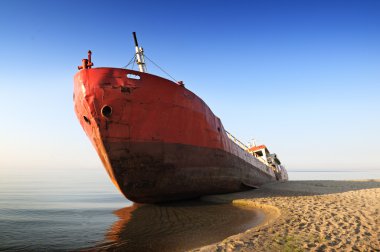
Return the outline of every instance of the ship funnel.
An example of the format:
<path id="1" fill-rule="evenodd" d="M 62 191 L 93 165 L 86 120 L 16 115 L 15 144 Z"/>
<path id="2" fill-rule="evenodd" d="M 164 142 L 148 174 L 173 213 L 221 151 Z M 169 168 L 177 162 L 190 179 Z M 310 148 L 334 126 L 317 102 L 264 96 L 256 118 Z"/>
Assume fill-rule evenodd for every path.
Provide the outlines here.
<path id="1" fill-rule="evenodd" d="M 139 71 L 142 72 L 146 72 L 146 67 L 144 57 L 144 53 L 143 48 L 138 46 L 137 35 L 136 37 L 136 32 L 133 32 L 133 35 L 135 44 L 136 58 L 136 62 L 139 68 Z"/>

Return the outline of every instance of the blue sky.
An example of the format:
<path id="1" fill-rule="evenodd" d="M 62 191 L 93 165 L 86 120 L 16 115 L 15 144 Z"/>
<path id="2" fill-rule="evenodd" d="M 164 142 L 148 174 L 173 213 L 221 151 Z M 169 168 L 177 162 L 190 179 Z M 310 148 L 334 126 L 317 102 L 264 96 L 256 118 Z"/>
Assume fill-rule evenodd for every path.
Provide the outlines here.
<path id="1" fill-rule="evenodd" d="M 98 168 L 102 165 L 76 119 L 72 101 L 73 75 L 88 49 L 92 49 L 95 66 L 123 67 L 134 54 L 132 31 L 136 31 L 140 42 L 147 55 L 204 100 L 221 119 L 226 129 L 245 142 L 253 138 L 277 153 L 289 170 L 301 170 L 380 169 L 380 135 L 380 1 L 161 1 L 15 1 L 0 1 L 0 103 L 2 110 L 0 129 L 0 167 L 18 170 Z M 148 62 L 148 71 L 166 77 L 165 75 Z"/>

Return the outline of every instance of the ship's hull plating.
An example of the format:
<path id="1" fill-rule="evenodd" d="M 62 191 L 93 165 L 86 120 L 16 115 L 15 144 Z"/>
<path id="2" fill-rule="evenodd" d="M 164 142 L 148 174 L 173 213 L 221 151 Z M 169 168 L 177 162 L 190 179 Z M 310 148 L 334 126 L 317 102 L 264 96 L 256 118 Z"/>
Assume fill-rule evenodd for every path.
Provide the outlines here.
<path id="1" fill-rule="evenodd" d="M 182 86 L 159 77 L 123 69 L 107 68 L 81 70 L 75 77 L 74 96 L 75 110 L 81 125 L 92 142 L 110 177 L 114 183 L 127 198 L 135 202 L 150 203 L 191 198 L 209 194 L 233 192 L 243 190 L 248 186 L 255 187 L 276 179 L 274 172 L 260 161 L 239 147 L 228 138 L 220 121 L 200 98 Z M 135 74 L 140 79 L 127 78 L 128 74 Z M 112 110 L 104 110 L 105 106 Z"/>
<path id="2" fill-rule="evenodd" d="M 178 144 L 173 144 L 150 142 L 144 143 L 115 143 L 107 144 L 107 152 L 113 154 L 109 154 L 109 159 L 118 184 L 121 190 L 126 197 L 136 202 L 157 202 L 197 197 L 206 194 L 212 194 L 239 191 L 247 188 L 247 185 L 260 185 L 268 181 L 273 180 L 271 176 L 257 169 L 252 169 L 252 165 L 233 155 L 222 150 Z"/>

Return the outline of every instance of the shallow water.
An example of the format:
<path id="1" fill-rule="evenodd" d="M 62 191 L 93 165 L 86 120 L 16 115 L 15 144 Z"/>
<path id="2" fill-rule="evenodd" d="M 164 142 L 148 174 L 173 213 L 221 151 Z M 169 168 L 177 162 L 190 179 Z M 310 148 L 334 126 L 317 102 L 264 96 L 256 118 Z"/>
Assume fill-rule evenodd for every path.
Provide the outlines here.
<path id="1" fill-rule="evenodd" d="M 20 171 L 2 169 L 0 179 L 0 250 L 71 250 L 91 245 L 104 240 L 104 233 L 109 226 L 119 219 L 112 213 L 116 209 L 122 208 L 132 204 L 122 197 L 112 188 L 112 184 L 103 183 L 100 176 L 101 172 L 94 170 L 69 171 L 65 170 L 26 170 Z"/>
<path id="2" fill-rule="evenodd" d="M 230 204 L 217 204 L 208 202 L 196 201 L 187 201 L 168 204 L 154 205 L 136 205 L 118 210 L 114 213 L 121 219 L 114 223 L 105 236 L 109 242 L 96 246 L 96 249 L 128 251 L 182 251 L 214 243 L 222 240 L 230 236 L 244 231 L 262 222 L 265 216 L 262 212 L 251 208 L 234 206 Z"/>
<path id="3" fill-rule="evenodd" d="M 241 208 L 227 204 L 218 204 L 199 201 L 191 201 L 159 205 L 137 205 L 125 199 L 115 188 L 102 168 L 97 169 L 67 170 L 50 169 L 21 171 L 0 169 L 0 251 L 8 250 L 41 251 L 94 249 L 95 250 L 119 250 L 142 251 L 150 250 L 159 251 L 173 251 L 193 248 L 213 243 L 232 235 L 243 231 L 257 224 L 264 218 L 263 214 L 256 210 Z"/>

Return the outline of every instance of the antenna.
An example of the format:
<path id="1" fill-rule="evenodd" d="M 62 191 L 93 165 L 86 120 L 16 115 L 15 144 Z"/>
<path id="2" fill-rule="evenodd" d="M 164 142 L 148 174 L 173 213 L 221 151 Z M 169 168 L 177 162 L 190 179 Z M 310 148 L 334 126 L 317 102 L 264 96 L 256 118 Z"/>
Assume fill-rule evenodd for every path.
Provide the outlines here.
<path id="1" fill-rule="evenodd" d="M 137 35 L 136 37 L 136 32 L 133 32 L 134 41 L 135 45 L 136 57 L 136 62 L 138 65 L 140 73 L 141 72 L 146 72 L 146 67 L 144 57 L 144 53 L 143 48 L 138 46 Z"/>
<path id="2" fill-rule="evenodd" d="M 254 147 L 258 145 L 256 145 L 256 140 L 255 139 L 251 139 L 251 142 L 249 144 L 250 147 Z"/>

